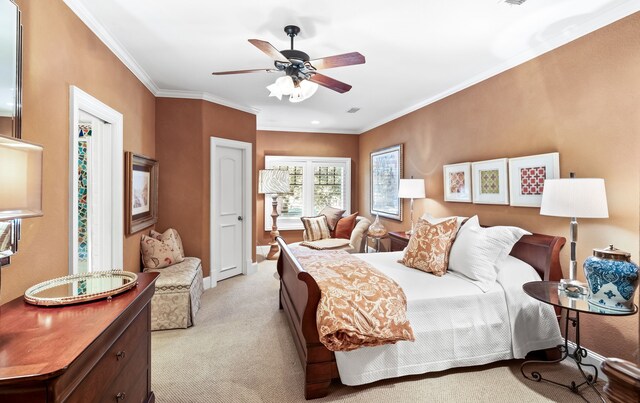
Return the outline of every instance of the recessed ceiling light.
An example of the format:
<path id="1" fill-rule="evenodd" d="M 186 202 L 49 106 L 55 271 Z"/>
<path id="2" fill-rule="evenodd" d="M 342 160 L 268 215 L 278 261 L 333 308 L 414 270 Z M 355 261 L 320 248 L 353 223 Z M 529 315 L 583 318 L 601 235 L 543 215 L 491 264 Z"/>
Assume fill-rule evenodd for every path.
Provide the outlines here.
<path id="1" fill-rule="evenodd" d="M 312 120 L 311 123 L 311 124 L 316 125 L 320 124 L 320 121 L 316 120 Z"/>

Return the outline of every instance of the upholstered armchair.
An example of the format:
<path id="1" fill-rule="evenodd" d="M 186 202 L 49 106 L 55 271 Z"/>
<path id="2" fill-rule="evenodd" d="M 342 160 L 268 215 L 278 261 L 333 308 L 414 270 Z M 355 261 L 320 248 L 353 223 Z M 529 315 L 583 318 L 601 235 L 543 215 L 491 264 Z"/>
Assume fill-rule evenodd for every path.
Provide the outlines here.
<path id="1" fill-rule="evenodd" d="M 362 216 L 358 216 L 355 221 L 356 223 L 351 235 L 350 239 L 349 244 L 343 247 L 338 248 L 336 249 L 345 250 L 350 253 L 364 253 L 366 248 L 366 237 L 368 229 L 371 224 L 370 220 Z M 303 239 L 307 242 L 306 230 L 303 233 Z"/>

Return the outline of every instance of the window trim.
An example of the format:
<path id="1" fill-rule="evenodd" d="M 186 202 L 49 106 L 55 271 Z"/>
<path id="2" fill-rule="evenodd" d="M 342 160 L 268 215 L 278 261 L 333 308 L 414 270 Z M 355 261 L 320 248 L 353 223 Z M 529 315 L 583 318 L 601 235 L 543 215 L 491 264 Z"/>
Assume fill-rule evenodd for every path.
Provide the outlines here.
<path id="1" fill-rule="evenodd" d="M 313 183 L 313 167 L 316 165 L 332 164 L 337 165 L 344 165 L 343 191 L 344 195 L 344 206 L 347 215 L 351 213 L 351 158 L 335 157 L 315 157 L 293 156 L 265 156 L 265 169 L 269 169 L 278 165 L 296 164 L 304 166 L 303 175 L 303 216 L 307 216 L 313 214 L 313 185 L 309 186 L 306 183 Z M 288 218 L 278 217 L 278 230 L 303 230 L 304 228 L 299 218 Z M 265 195 L 264 218 L 264 231 L 271 231 L 272 224 L 271 219 L 272 204 L 270 195 Z"/>

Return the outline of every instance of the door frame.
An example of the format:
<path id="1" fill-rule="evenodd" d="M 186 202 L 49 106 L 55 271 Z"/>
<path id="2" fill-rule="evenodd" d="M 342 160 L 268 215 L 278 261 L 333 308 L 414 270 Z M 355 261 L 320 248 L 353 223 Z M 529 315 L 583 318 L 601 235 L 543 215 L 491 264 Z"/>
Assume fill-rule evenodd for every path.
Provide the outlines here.
<path id="1" fill-rule="evenodd" d="M 123 115 L 94 97 L 75 86 L 71 85 L 70 89 L 69 164 L 70 170 L 69 181 L 69 227 L 70 231 L 69 254 L 69 273 L 74 275 L 77 271 L 77 250 L 78 240 L 76 235 L 78 227 L 77 214 L 78 210 L 77 203 L 77 184 L 78 176 L 76 167 L 78 156 L 77 146 L 78 134 L 77 128 L 80 120 L 80 110 L 111 124 L 111 134 L 113 145 L 111 158 L 113 162 L 112 191 L 108 201 L 111 205 L 113 221 L 111 235 L 112 248 L 111 253 L 111 260 L 114 265 L 113 269 L 123 270 L 124 218 L 124 186 Z"/>
<path id="2" fill-rule="evenodd" d="M 215 192 L 218 186 L 215 174 L 215 162 L 217 155 L 217 147 L 219 146 L 238 149 L 242 151 L 244 160 L 243 175 L 242 179 L 244 183 L 243 196 L 243 231 L 244 241 L 242 247 L 243 251 L 242 274 L 246 275 L 252 273 L 252 249 L 251 245 L 252 239 L 252 181 L 253 177 L 252 166 L 252 143 L 214 137 L 210 137 L 210 250 L 210 259 L 212 266 L 210 271 L 211 283 L 212 288 L 217 285 L 218 277 L 221 267 L 221 258 L 220 254 L 214 254 L 214 252 L 220 244 L 220 240 L 217 231 L 215 231 L 215 221 L 219 214 L 220 207 Z"/>

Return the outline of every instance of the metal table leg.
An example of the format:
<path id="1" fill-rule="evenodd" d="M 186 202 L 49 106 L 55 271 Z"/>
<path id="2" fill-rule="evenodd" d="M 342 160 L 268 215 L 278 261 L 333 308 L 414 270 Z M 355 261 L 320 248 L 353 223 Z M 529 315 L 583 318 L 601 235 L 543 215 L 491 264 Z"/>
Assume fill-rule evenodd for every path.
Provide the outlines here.
<path id="1" fill-rule="evenodd" d="M 521 366 L 521 373 L 527 379 L 537 382 L 543 381 L 564 387 L 579 395 L 583 400 L 588 401 L 580 392 L 579 389 L 586 384 L 597 394 L 601 402 L 606 403 L 602 395 L 597 389 L 595 385 L 598 378 L 598 371 L 597 367 L 591 364 L 586 364 L 581 361 L 587 357 L 587 350 L 580 345 L 579 312 L 576 311 L 574 317 L 570 316 L 570 310 L 565 309 L 565 340 L 564 344 L 556 346 L 562 354 L 560 358 L 552 361 L 534 360 L 525 361 Z M 574 381 L 567 385 L 545 378 L 537 371 L 532 371 L 529 377 L 525 371 L 525 366 L 532 364 L 541 364 L 546 365 L 559 363 L 568 357 L 572 358 L 580 372 L 585 380 L 578 384 Z M 569 353 L 568 343 L 569 337 L 569 321 L 575 329 L 575 340 L 576 348 L 573 353 Z M 594 374 L 586 373 L 583 367 L 592 367 Z"/>

